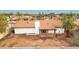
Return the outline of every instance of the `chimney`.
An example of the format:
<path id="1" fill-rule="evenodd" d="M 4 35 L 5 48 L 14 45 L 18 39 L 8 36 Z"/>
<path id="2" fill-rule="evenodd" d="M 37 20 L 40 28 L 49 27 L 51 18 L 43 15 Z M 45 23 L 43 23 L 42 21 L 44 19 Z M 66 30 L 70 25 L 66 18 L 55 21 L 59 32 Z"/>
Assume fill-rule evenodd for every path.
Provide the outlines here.
<path id="1" fill-rule="evenodd" d="M 40 25 L 40 21 L 39 20 L 35 20 L 35 34 L 39 34 Z"/>

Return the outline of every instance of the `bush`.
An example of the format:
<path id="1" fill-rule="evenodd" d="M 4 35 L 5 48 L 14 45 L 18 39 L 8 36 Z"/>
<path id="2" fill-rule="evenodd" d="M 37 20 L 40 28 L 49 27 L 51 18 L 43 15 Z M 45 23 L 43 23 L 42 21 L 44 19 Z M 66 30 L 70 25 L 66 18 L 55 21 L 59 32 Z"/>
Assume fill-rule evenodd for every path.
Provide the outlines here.
<path id="1" fill-rule="evenodd" d="M 77 36 L 71 38 L 71 42 L 75 45 L 79 45 L 79 37 L 75 37 Z"/>
<path id="2" fill-rule="evenodd" d="M 71 46 L 79 46 L 79 30 L 76 30 L 71 33 L 73 34 L 70 38 L 66 38 L 68 43 L 70 43 Z"/>

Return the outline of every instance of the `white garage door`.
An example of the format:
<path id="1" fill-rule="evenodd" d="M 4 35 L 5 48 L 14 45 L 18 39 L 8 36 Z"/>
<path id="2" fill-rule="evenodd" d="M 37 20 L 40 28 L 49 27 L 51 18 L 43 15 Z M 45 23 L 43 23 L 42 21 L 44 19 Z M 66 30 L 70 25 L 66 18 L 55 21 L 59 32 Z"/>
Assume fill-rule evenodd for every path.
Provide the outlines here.
<path id="1" fill-rule="evenodd" d="M 16 34 L 34 34 L 35 32 L 35 28 L 16 28 L 14 29 L 15 33 Z"/>

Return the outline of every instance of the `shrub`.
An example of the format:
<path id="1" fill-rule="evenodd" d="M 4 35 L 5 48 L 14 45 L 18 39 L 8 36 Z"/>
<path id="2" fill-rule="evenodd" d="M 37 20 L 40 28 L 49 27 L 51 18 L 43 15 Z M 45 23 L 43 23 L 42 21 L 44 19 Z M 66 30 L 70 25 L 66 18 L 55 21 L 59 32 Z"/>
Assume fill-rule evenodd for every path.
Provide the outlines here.
<path id="1" fill-rule="evenodd" d="M 71 42 L 75 45 L 79 45 L 79 37 L 74 36 L 76 37 L 71 38 Z"/>

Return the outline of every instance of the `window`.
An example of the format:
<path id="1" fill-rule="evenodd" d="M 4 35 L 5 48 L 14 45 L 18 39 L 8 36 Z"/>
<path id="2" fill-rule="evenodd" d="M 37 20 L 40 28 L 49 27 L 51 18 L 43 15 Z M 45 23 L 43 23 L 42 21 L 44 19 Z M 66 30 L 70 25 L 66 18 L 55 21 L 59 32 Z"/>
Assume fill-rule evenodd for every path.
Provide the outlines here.
<path id="1" fill-rule="evenodd" d="M 41 30 L 41 33 L 46 33 L 46 30 Z"/>

